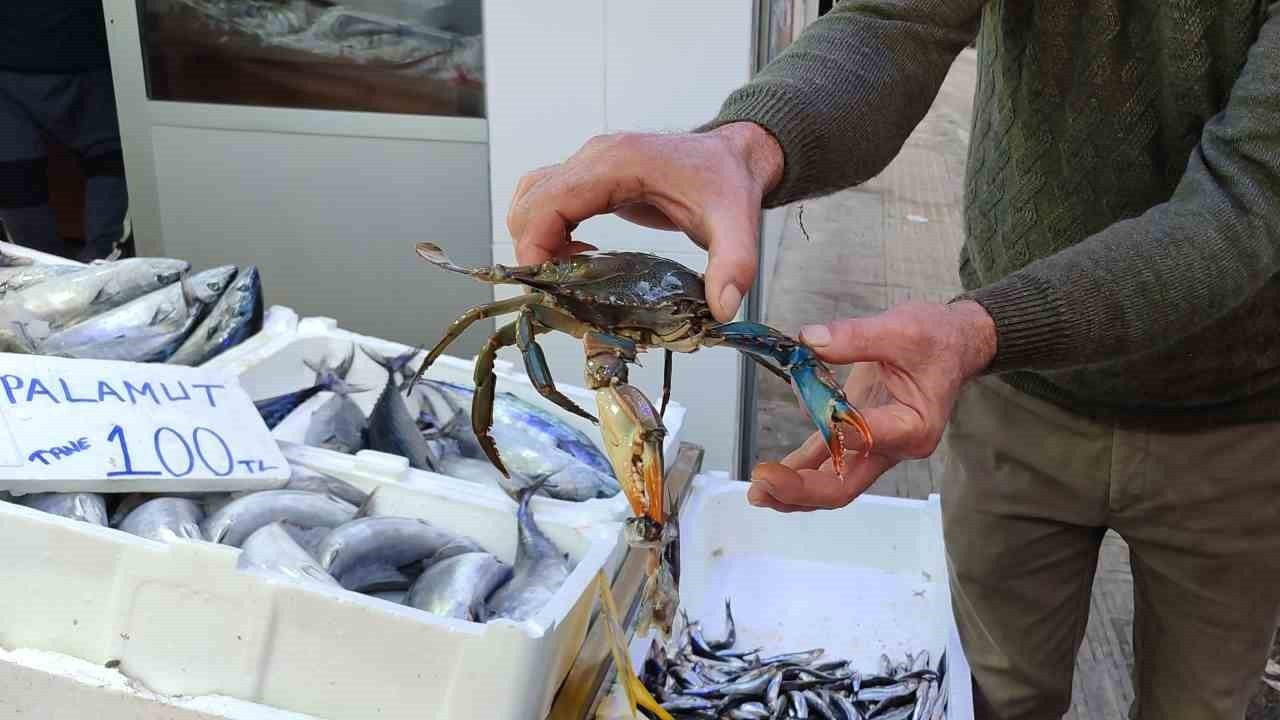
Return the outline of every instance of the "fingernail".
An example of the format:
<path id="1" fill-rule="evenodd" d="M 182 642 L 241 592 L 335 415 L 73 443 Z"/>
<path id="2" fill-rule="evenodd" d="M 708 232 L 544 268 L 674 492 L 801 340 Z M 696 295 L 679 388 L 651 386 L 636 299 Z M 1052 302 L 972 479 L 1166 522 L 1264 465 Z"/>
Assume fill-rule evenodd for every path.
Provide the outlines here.
<path id="1" fill-rule="evenodd" d="M 811 346 L 818 347 L 824 347 L 831 343 L 832 337 L 828 328 L 824 325 L 810 325 L 802 328 L 800 332 L 801 340 Z"/>
<path id="2" fill-rule="evenodd" d="M 742 293 L 734 284 L 728 284 L 722 290 L 720 294 L 720 302 L 722 309 L 726 312 L 730 319 L 737 314 L 742 298 Z"/>

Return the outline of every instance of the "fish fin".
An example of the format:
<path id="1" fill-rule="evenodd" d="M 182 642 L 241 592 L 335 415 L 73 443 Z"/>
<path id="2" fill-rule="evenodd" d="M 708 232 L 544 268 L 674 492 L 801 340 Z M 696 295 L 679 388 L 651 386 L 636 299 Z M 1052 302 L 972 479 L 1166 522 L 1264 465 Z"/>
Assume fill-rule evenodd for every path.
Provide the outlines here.
<path id="1" fill-rule="evenodd" d="M 390 359 L 360 344 L 360 349 L 368 358 L 388 372 L 393 372 Z"/>
<path id="2" fill-rule="evenodd" d="M 113 294 L 108 291 L 107 285 L 104 285 L 98 289 L 94 296 L 90 301 L 89 305 L 95 305 L 109 301 Z"/>
<path id="3" fill-rule="evenodd" d="M 179 280 L 180 288 L 185 308 L 189 310 L 198 306 L 200 302 L 188 274 L 183 274 Z"/>
<path id="4" fill-rule="evenodd" d="M 353 343 L 348 349 L 347 353 L 337 366 L 333 368 L 334 374 L 341 379 L 345 379 L 353 366 L 355 357 L 355 344 Z"/>
<path id="5" fill-rule="evenodd" d="M 520 506 L 520 510 L 521 514 L 527 514 L 529 503 L 532 497 L 548 483 L 549 477 L 543 476 L 532 483 L 518 490 L 514 491 L 513 498 Z"/>

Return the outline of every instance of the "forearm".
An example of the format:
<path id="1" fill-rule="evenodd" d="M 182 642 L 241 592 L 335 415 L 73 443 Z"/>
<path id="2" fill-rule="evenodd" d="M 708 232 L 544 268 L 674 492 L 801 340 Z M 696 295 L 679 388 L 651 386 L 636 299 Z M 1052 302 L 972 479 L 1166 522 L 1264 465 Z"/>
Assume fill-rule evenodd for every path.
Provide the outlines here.
<path id="1" fill-rule="evenodd" d="M 801 37 L 746 85 L 729 96 L 717 117 L 703 129 L 745 120 L 764 127 L 780 144 L 784 157 L 782 178 L 764 200 L 767 208 L 853 186 L 875 176 L 891 161 L 930 106 L 956 55 L 971 41 L 976 32 L 982 1 L 915 0 L 894 3 L 886 0 L 851 0 L 841 3 L 803 32 Z"/>
<path id="2" fill-rule="evenodd" d="M 1280 4 L 1274 6 L 1224 110 L 1208 122 L 1173 197 L 1140 216 L 1114 225 L 1072 247 L 1031 264 L 1003 280 L 969 294 L 987 309 L 997 323 L 999 351 L 991 370 L 1044 369 L 1079 366 L 1124 358 L 1185 337 L 1243 304 L 1280 271 Z"/>

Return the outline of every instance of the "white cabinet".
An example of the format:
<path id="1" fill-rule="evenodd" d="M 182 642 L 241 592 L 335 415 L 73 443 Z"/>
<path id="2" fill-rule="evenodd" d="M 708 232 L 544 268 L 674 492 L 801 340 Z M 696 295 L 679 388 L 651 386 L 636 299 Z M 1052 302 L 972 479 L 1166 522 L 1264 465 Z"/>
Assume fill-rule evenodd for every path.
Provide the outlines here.
<path id="1" fill-rule="evenodd" d="M 724 97 L 750 77 L 753 59 L 754 8 L 752 0 L 714 0 L 692 3 L 682 0 L 557 0 L 529 3 L 511 1 L 490 3 L 486 16 L 486 75 L 491 88 L 488 98 L 494 262 L 515 261 L 504 218 L 519 177 L 531 169 L 563 161 L 594 134 L 621 130 L 675 131 L 691 128 L 713 117 Z M 721 347 L 675 357 L 673 393 L 688 409 L 684 437 L 707 448 L 706 466 L 729 469 L 735 463 L 742 376 L 739 354 Z M 639 249 L 662 254 L 704 271 L 705 255 L 681 234 L 650 231 L 609 216 L 584 222 L 574 236 L 607 249 Z M 582 379 L 582 348 L 574 339 L 551 334 L 542 342 L 555 375 L 575 383 Z M 656 401 L 661 383 L 662 354 L 650 351 L 631 379 Z M 511 292 L 499 287 L 498 298 Z"/>

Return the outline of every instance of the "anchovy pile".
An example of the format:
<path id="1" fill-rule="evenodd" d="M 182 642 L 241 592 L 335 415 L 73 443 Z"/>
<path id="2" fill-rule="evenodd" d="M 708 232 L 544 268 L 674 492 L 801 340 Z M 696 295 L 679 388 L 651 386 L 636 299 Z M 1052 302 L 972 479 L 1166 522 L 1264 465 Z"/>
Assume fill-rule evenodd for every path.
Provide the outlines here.
<path id="1" fill-rule="evenodd" d="M 471 407 L 474 387 L 423 378 L 405 393 L 405 369 L 420 352 L 417 348 L 393 357 L 383 357 L 363 347 L 362 352 L 386 370 L 386 377 L 379 383 L 377 400 L 367 417 L 349 396 L 372 389 L 354 387 L 345 382 L 354 360 L 354 345 L 337 366 L 307 364 L 317 377 L 310 385 L 284 394 L 254 401 L 267 426 L 274 428 L 307 401 L 324 392 L 330 396 L 310 417 L 303 442 L 308 445 L 350 454 L 366 448 L 407 458 L 411 467 L 500 488 L 513 497 L 528 486 L 538 485 L 540 495 L 575 502 L 616 496 L 621 490 L 608 459 L 589 437 L 554 414 L 507 392 L 495 395 L 491 434 L 507 462 L 512 477 L 505 477 L 487 460 L 465 408 Z"/>
<path id="2" fill-rule="evenodd" d="M 737 634 L 728 600 L 725 605 L 727 634 L 721 639 L 706 638 L 699 621 L 690 622 L 687 617 L 668 654 L 653 640 L 640 679 L 668 713 L 679 719 L 768 720 L 786 718 L 825 720 L 940 720 L 946 716 L 947 696 L 945 652 L 934 668 L 925 649 L 896 664 L 883 654 L 876 672 L 862 673 L 852 668 L 847 660 L 823 659 L 823 649 L 765 655 L 762 649 L 734 650 Z"/>
<path id="3" fill-rule="evenodd" d="M 242 549 L 239 566 L 310 583 L 349 590 L 442 616 L 477 622 L 503 617 L 520 622 L 532 618 L 561 587 L 574 565 L 539 528 L 528 508 L 532 492 L 523 493 L 517 513 L 518 543 L 514 566 L 503 562 L 470 538 L 440 528 L 422 519 L 366 514 L 372 495 L 342 480 L 295 469 L 293 477 L 283 489 L 240 493 L 193 493 L 184 495 L 65 493 L 44 493 L 15 496 L 0 492 L 0 499 L 74 520 L 111 528 L 157 541 L 190 540 L 224 544 Z"/>
<path id="4" fill-rule="evenodd" d="M 7 255 L 0 259 L 0 351 L 76 358 L 200 365 L 261 330 L 263 318 L 261 281 L 256 267 L 222 266 L 191 274 L 189 262 L 165 258 L 133 258 L 115 261 L 97 261 L 88 265 L 20 263 Z"/>

